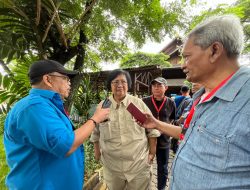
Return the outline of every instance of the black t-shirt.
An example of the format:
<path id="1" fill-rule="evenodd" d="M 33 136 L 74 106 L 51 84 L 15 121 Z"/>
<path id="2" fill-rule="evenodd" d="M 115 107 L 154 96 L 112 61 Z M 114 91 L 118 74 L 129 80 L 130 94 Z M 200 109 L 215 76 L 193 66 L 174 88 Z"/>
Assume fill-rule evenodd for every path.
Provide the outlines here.
<path id="1" fill-rule="evenodd" d="M 175 104 L 173 100 L 167 97 L 166 97 L 167 99 L 159 113 L 159 120 L 168 123 L 175 119 L 176 109 L 176 108 Z M 168 135 L 161 134 L 161 136 L 157 138 L 157 148 L 169 148 L 170 140 Z M 151 111 L 154 117 L 158 118 L 158 113 L 152 101 L 151 96 L 150 96 L 142 99 Z M 160 107 L 163 101 L 164 100 L 158 101 L 155 99 L 154 99 L 156 104 L 158 108 Z"/>

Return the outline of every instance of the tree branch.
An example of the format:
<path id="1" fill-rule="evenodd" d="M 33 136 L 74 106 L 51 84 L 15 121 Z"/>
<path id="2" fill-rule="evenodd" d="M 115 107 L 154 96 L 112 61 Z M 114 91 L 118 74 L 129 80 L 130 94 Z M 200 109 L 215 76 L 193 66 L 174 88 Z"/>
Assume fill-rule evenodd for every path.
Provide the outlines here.
<path id="1" fill-rule="evenodd" d="M 37 12 L 36 22 L 36 26 L 38 26 L 40 21 L 41 5 L 41 0 L 37 0 L 37 9 L 36 14 Z"/>
<path id="2" fill-rule="evenodd" d="M 49 31 L 53 23 L 55 18 L 58 14 L 58 9 L 60 5 L 60 4 L 59 2 L 56 8 L 54 4 L 54 3 L 50 1 L 54 9 L 54 12 L 50 21 L 45 31 L 44 35 L 42 39 L 42 44 L 44 42 L 47 37 Z M 60 30 L 59 33 L 61 34 Z M 48 12 L 49 14 L 49 11 Z"/>
<path id="3" fill-rule="evenodd" d="M 76 55 L 78 54 L 78 46 L 70 47 L 65 52 L 65 48 L 61 46 L 54 50 L 54 52 L 50 57 L 50 59 L 55 60 L 63 64 L 63 65 L 71 59 Z"/>
<path id="4" fill-rule="evenodd" d="M 38 54 L 40 59 L 47 59 L 47 55 L 45 53 L 43 46 L 42 40 L 40 35 L 39 34 L 37 26 L 33 24 L 32 27 L 33 31 L 34 31 L 37 43 L 38 50 Z"/>
<path id="5" fill-rule="evenodd" d="M 78 46 L 78 52 L 74 66 L 74 70 L 79 70 L 79 72 L 82 68 L 84 60 L 85 54 L 85 50 L 84 46 L 88 43 L 88 40 L 86 36 L 83 31 L 84 30 L 80 30 L 80 36 Z"/>
<path id="6" fill-rule="evenodd" d="M 78 52 L 74 66 L 74 70 L 82 71 L 84 61 L 86 53 L 86 52 L 85 48 L 84 48 L 88 41 L 86 36 L 82 30 L 80 30 L 80 36 L 78 46 Z M 68 98 L 68 101 L 64 104 L 69 111 L 73 104 L 73 100 L 74 98 L 77 93 L 78 89 L 80 85 L 80 81 L 82 80 L 82 74 L 78 74 L 80 75 L 75 76 L 72 81 L 71 84 L 71 92 Z"/>
<path id="7" fill-rule="evenodd" d="M 58 30 L 59 31 L 62 42 L 67 49 L 67 40 L 63 31 L 62 25 L 61 22 L 58 12 L 58 9 L 60 4 L 59 2 L 57 8 L 52 0 L 50 0 L 51 3 L 56 13 L 56 16 L 57 20 L 55 20 L 55 23 Z"/>
<path id="8" fill-rule="evenodd" d="M 72 39 L 73 39 L 74 35 L 75 35 L 75 31 L 77 31 L 80 26 L 83 22 L 87 13 L 92 9 L 97 1 L 98 0 L 92 0 L 91 3 L 86 3 L 89 4 L 86 8 L 82 15 L 80 17 L 78 21 L 73 25 L 72 29 L 68 30 L 72 32 L 69 33 L 69 38 Z"/>
<path id="9" fill-rule="evenodd" d="M 51 19 L 46 29 L 42 39 L 42 43 L 44 43 L 44 42 L 47 37 L 49 31 L 53 22 L 56 15 L 56 9 L 54 13 L 55 14 L 53 14 Z"/>

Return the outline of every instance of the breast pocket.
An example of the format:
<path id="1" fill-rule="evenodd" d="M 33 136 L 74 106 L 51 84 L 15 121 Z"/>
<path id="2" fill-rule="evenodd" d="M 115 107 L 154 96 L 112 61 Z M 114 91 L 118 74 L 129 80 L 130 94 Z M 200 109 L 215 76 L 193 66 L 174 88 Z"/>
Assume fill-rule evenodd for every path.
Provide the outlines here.
<path id="1" fill-rule="evenodd" d="M 112 121 L 108 121 L 106 122 L 100 123 L 99 125 L 100 135 L 100 139 L 104 141 L 119 142 L 120 137 L 120 133 L 119 126 L 117 123 L 118 122 Z"/>
<path id="2" fill-rule="evenodd" d="M 145 134 L 145 129 L 141 127 L 136 123 L 134 119 L 130 117 L 131 118 L 127 117 L 125 123 L 126 121 L 126 125 L 124 129 L 124 133 L 129 136 L 127 137 L 134 140 L 140 140 L 144 138 Z"/>
<path id="3" fill-rule="evenodd" d="M 221 171 L 225 169 L 228 157 L 229 147 L 229 141 L 226 137 L 217 134 L 207 128 L 206 125 L 199 125 L 197 129 L 196 130 L 196 134 L 190 138 L 194 138 L 193 141 L 193 146 L 195 151 L 196 157 L 193 158 L 196 159 L 200 162 L 201 166 L 205 166 L 208 170 L 219 171 Z"/>

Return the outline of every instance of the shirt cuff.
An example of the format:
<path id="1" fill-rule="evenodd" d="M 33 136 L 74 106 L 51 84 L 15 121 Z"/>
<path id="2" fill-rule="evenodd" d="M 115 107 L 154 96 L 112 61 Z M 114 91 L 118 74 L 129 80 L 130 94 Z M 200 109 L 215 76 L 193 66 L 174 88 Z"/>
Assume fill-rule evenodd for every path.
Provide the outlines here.
<path id="1" fill-rule="evenodd" d="M 71 148 L 73 144 L 75 136 L 74 132 L 70 132 L 68 133 L 59 135 L 53 136 L 49 139 L 49 142 L 48 142 L 51 148 L 50 152 L 55 155 L 59 157 L 64 157 Z"/>
<path id="2" fill-rule="evenodd" d="M 147 129 L 147 137 L 158 137 L 162 134 L 157 130 L 155 129 Z"/>

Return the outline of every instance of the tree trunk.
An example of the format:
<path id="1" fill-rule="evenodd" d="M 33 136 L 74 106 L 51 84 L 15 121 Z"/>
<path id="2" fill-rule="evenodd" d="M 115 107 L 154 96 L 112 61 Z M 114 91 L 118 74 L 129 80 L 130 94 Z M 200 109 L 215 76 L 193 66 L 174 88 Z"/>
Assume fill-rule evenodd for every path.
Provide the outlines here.
<path id="1" fill-rule="evenodd" d="M 80 32 L 80 36 L 78 48 L 78 52 L 74 66 L 74 70 L 82 71 L 83 66 L 84 64 L 85 52 L 85 45 L 86 45 L 88 41 L 83 31 L 81 29 Z M 71 86 L 71 92 L 66 102 L 65 101 L 65 106 L 66 110 L 71 110 L 71 106 L 72 108 L 74 98 L 77 93 L 79 87 L 82 80 L 82 76 L 84 76 L 80 73 L 72 79 Z"/>
<path id="2" fill-rule="evenodd" d="M 88 42 L 88 40 L 83 30 L 80 30 L 80 37 L 78 45 L 78 52 L 75 63 L 74 68 L 74 70 L 82 71 L 83 65 L 84 65 L 85 51 L 86 53 L 85 47 Z M 72 79 L 71 88 L 71 92 L 66 102 L 65 103 L 65 108 L 70 111 L 73 104 L 73 102 L 75 95 L 76 95 L 82 79 L 82 74 L 79 73 L 79 74 Z M 81 20 L 82 21 L 84 21 L 84 23 L 87 23 L 90 18 L 92 11 L 93 8 L 96 2 L 96 0 L 89 0 L 91 1 L 87 1 L 85 7 L 85 11 Z"/>

